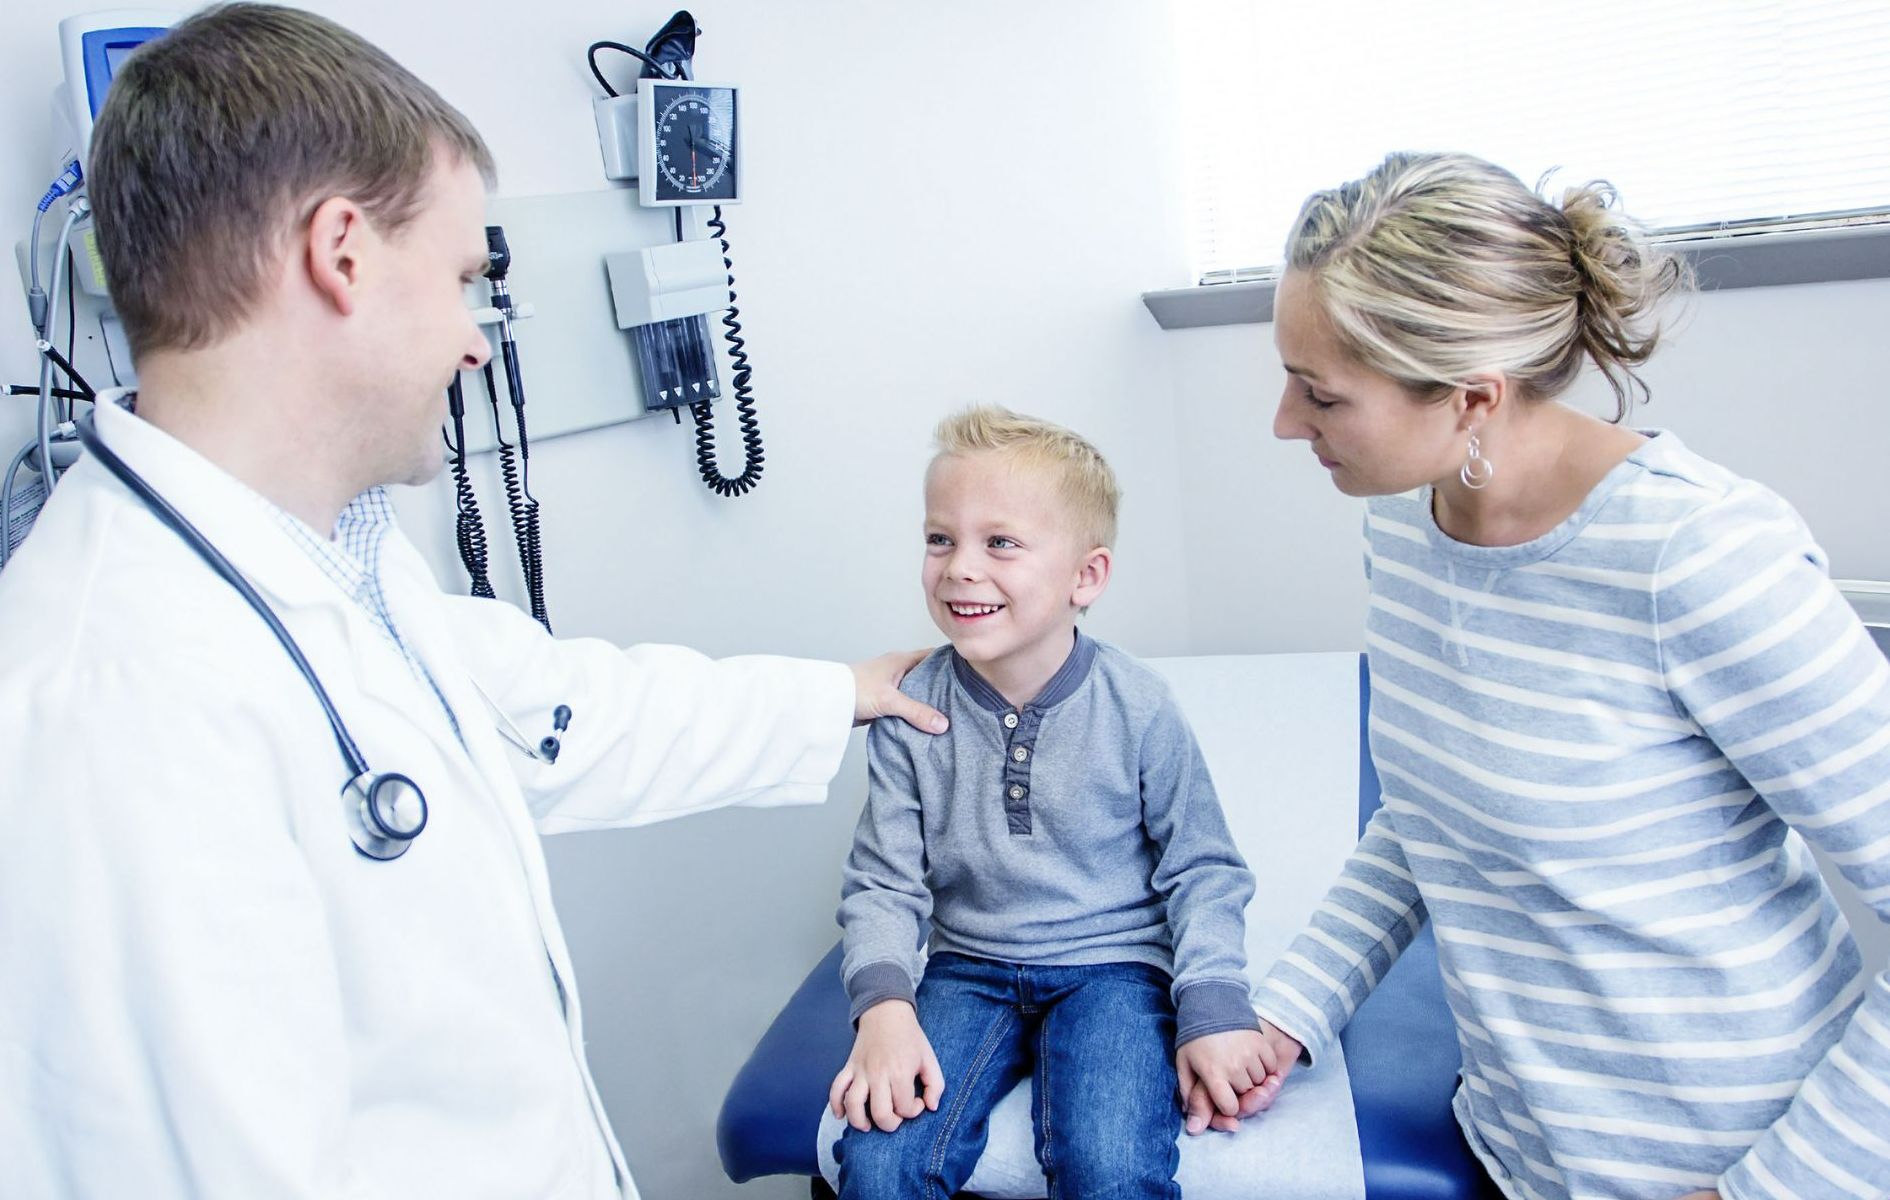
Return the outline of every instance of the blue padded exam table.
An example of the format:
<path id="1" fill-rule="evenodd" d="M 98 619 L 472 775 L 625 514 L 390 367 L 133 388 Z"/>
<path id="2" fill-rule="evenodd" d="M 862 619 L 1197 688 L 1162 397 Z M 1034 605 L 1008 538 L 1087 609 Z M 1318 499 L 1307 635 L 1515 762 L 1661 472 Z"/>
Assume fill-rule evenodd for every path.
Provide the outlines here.
<path id="1" fill-rule="evenodd" d="M 1450 1109 L 1460 1063 L 1455 1030 L 1445 1000 L 1432 933 L 1427 926 L 1361 1007 L 1341 1035 L 1355 1107 L 1367 1200 L 1492 1200 L 1501 1196 L 1469 1153 Z M 832 1078 L 846 1062 L 853 1036 L 840 974 L 840 948 L 837 944 L 806 977 L 734 1079 L 718 1119 L 717 1144 L 726 1173 L 736 1183 L 775 1173 L 811 1177 L 814 1198 L 832 1196 L 818 1172 L 817 1143 L 819 1118 Z M 1379 783 L 1363 733 L 1369 706 L 1368 673 L 1360 656 L 1359 830 L 1380 805 Z"/>

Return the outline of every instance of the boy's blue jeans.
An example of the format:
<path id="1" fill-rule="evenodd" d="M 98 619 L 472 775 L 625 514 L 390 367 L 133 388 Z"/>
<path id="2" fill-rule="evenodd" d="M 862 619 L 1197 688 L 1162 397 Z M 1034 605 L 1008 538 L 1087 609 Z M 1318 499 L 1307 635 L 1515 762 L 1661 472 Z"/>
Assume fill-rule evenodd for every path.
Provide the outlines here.
<path id="1" fill-rule="evenodd" d="M 918 1020 L 936 1055 L 945 1083 L 938 1110 L 905 1122 L 894 1132 L 846 1130 L 837 1150 L 841 1200 L 949 1200 L 970 1176 L 987 1142 L 989 1113 L 1020 1079 L 1033 1074 L 1032 1119 L 1036 1154 L 1046 1176 L 1050 1200 L 1154 1198 L 1178 1200 L 1176 1141 L 1181 1125 L 1173 1063 L 1175 1022 L 1167 973 L 1149 965 L 1030 966 L 940 952 L 932 956 L 917 992 Z"/>

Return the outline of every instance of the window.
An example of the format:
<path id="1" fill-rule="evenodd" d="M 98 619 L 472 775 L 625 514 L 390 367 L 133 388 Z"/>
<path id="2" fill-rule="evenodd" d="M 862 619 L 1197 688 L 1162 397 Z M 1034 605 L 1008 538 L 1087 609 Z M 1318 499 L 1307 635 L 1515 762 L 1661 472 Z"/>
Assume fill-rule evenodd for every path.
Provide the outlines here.
<path id="1" fill-rule="evenodd" d="M 1175 0 L 1180 97 L 1194 276 L 1203 283 L 1274 276 L 1289 226 L 1306 194 L 1360 176 L 1391 150 L 1463 150 L 1501 164 L 1529 183 L 1555 168 L 1548 190 L 1603 177 L 1617 186 L 1626 210 L 1671 238 L 1890 222 L 1890 4 L 1880 0 L 1591 0 L 1579 5 L 1458 0 L 1358 0 L 1342 6 L 1283 4 L 1270 0 Z"/>

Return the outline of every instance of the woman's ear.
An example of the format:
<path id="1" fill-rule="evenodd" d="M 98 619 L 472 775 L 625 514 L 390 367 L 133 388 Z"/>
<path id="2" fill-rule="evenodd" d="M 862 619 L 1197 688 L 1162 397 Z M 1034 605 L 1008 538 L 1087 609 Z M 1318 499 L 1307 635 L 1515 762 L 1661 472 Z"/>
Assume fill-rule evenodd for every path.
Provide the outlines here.
<path id="1" fill-rule="evenodd" d="M 1502 414 L 1514 391 L 1506 376 L 1498 371 L 1471 375 L 1459 390 L 1460 413 L 1458 424 L 1459 431 L 1467 431 L 1473 427 L 1484 427 Z"/>

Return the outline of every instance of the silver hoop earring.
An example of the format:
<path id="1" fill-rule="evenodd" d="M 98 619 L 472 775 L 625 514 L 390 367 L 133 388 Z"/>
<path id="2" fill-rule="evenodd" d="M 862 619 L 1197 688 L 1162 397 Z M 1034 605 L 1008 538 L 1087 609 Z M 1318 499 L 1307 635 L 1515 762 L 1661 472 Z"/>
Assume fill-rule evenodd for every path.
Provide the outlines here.
<path id="1" fill-rule="evenodd" d="M 1469 432 L 1466 460 L 1460 469 L 1460 479 L 1465 486 L 1473 490 L 1481 490 L 1489 485 L 1495 474 L 1495 468 L 1492 462 L 1482 455 L 1479 440 L 1472 428 Z"/>

